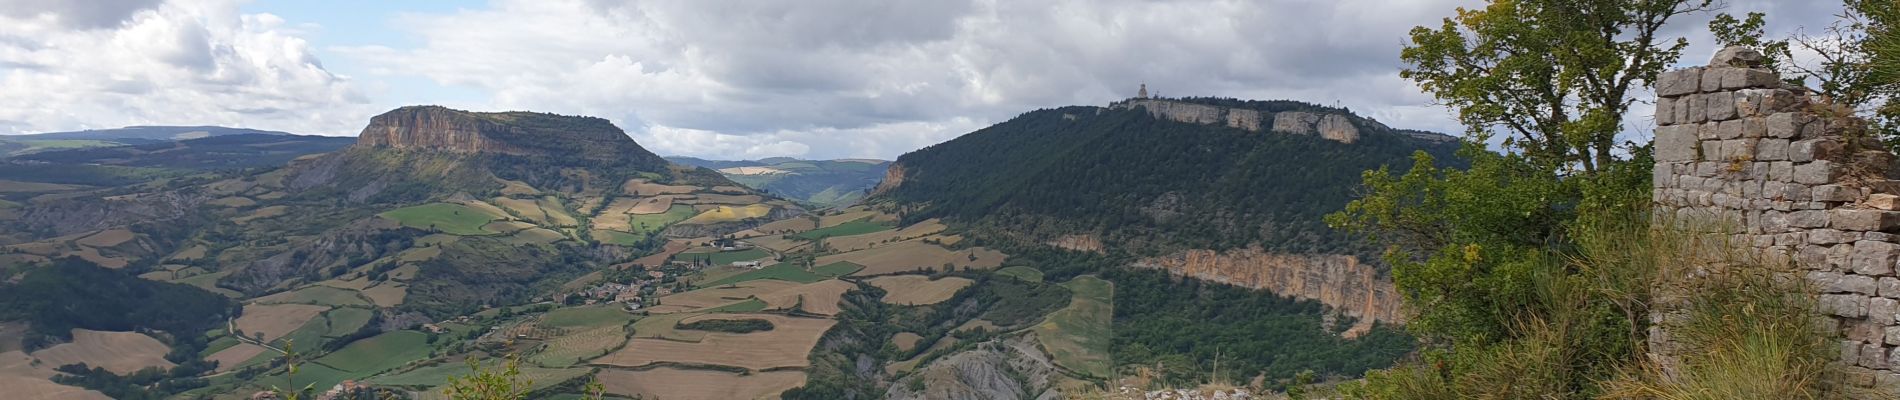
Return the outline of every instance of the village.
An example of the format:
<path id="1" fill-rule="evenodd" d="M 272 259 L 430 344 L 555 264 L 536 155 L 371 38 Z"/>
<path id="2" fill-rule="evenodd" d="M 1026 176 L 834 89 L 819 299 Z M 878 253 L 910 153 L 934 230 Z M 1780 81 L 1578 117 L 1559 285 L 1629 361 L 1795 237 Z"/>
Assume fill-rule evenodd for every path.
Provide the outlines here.
<path id="1" fill-rule="evenodd" d="M 610 303 L 621 304 L 624 312 L 645 315 L 644 308 L 656 306 L 659 298 L 692 289 L 692 278 L 711 268 L 725 266 L 735 269 L 760 269 L 781 256 L 742 240 L 720 238 L 699 243 L 688 250 L 666 256 L 664 261 L 651 266 L 636 261 L 620 265 L 618 270 L 608 271 L 593 285 L 577 290 L 556 294 L 550 300 L 555 303 L 571 306 Z M 714 254 L 746 254 L 753 251 L 766 257 L 719 263 L 715 262 Z"/>

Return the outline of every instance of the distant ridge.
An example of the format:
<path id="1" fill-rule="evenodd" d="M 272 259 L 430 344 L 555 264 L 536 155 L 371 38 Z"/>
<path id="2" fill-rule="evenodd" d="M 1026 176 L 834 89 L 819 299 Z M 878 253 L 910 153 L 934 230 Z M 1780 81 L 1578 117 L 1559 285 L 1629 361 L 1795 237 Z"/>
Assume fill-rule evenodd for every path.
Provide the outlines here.
<path id="1" fill-rule="evenodd" d="M 0 136 L 0 138 L 20 140 L 103 140 L 126 139 L 157 141 L 188 140 L 209 137 L 249 134 L 278 135 L 292 135 L 288 132 L 214 126 L 128 126 L 124 128 L 54 132 Z"/>

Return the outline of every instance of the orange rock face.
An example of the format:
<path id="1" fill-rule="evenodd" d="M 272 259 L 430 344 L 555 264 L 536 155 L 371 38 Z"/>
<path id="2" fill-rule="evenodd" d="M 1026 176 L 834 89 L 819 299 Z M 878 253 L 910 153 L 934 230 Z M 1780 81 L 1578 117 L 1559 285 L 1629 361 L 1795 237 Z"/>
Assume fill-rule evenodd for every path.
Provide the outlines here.
<path id="1" fill-rule="evenodd" d="M 1359 323 L 1347 332 L 1346 336 L 1353 337 L 1370 329 L 1372 322 L 1404 323 L 1400 297 L 1390 280 L 1382 277 L 1371 266 L 1360 263 L 1356 257 L 1341 255 L 1297 255 L 1268 253 L 1257 248 L 1221 252 L 1206 250 L 1190 250 L 1139 261 L 1134 265 L 1139 267 L 1164 269 L 1174 274 L 1249 288 L 1268 290 L 1277 294 L 1316 301 L 1358 319 Z"/>

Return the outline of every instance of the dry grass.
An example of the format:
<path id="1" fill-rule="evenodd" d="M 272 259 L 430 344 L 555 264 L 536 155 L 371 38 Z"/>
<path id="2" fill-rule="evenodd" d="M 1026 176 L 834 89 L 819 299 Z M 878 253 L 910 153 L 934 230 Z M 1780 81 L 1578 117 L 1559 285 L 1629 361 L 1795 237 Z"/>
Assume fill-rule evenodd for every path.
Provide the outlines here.
<path id="1" fill-rule="evenodd" d="M 532 228 L 530 229 L 522 230 L 507 238 L 506 241 L 513 244 L 548 244 L 568 238 L 559 232 L 543 228 Z"/>
<path id="2" fill-rule="evenodd" d="M 510 196 L 521 195 L 528 195 L 539 194 L 538 190 L 523 182 L 498 178 L 495 179 L 504 185 L 499 193 Z"/>
<path id="3" fill-rule="evenodd" d="M 45 365 L 56 366 L 79 363 L 84 363 L 90 366 L 104 368 L 116 374 L 125 375 L 150 367 L 170 368 L 176 365 L 163 358 L 170 350 L 165 344 L 151 337 L 135 332 L 110 332 L 73 329 L 73 342 L 58 344 L 31 354 Z"/>
<path id="4" fill-rule="evenodd" d="M 513 215 L 544 225 L 548 224 L 548 216 L 541 208 L 534 199 L 520 199 L 504 197 L 499 197 L 492 200 L 493 203 L 506 210 Z"/>
<path id="5" fill-rule="evenodd" d="M 705 288 L 661 297 L 659 305 L 649 308 L 649 312 L 659 314 L 681 312 L 698 310 L 726 305 L 765 295 L 796 286 L 802 285 L 794 282 L 766 279 L 759 279 L 722 286 Z"/>
<path id="6" fill-rule="evenodd" d="M 826 248 L 844 252 L 861 250 L 911 239 L 917 239 L 935 234 L 947 228 L 940 220 L 930 219 L 896 230 L 888 230 L 858 235 L 825 238 Z"/>
<path id="7" fill-rule="evenodd" d="M 756 246 L 783 253 L 790 252 L 810 246 L 811 242 L 795 239 L 791 239 L 785 238 L 780 235 L 770 235 L 744 239 L 749 243 L 751 243 Z"/>
<path id="8" fill-rule="evenodd" d="M 390 282 L 386 282 L 361 291 L 364 297 L 366 297 L 378 307 L 394 307 L 401 304 L 406 297 L 406 285 Z M 393 272 L 391 275 L 393 280 Z"/>
<path id="9" fill-rule="evenodd" d="M 122 268 L 129 264 L 129 260 L 121 257 L 108 257 L 100 254 L 96 248 L 88 247 L 82 247 L 78 250 L 67 254 L 76 256 L 103 267 L 113 269 Z"/>
<path id="10" fill-rule="evenodd" d="M 249 198 L 237 196 L 220 198 L 205 203 L 207 204 L 230 208 L 240 208 L 254 206 L 257 202 Z"/>
<path id="11" fill-rule="evenodd" d="M 631 231 L 631 226 L 629 213 L 642 200 L 631 198 L 617 198 L 590 219 L 591 228 L 598 230 Z"/>
<path id="12" fill-rule="evenodd" d="M 603 355 L 610 350 L 620 346 L 627 339 L 622 325 L 609 325 L 567 334 L 548 341 L 545 349 L 533 356 L 530 360 L 545 367 L 564 367 L 581 363 L 585 360 Z"/>
<path id="13" fill-rule="evenodd" d="M 887 216 L 877 211 L 865 210 L 857 210 L 831 215 L 821 216 L 818 224 L 818 228 L 826 228 L 853 221 L 869 218 L 875 221 L 882 217 L 890 217 L 891 220 L 895 220 L 894 216 Z"/>
<path id="14" fill-rule="evenodd" d="M 956 251 L 951 251 L 939 246 L 917 241 L 908 241 L 883 245 L 870 249 L 819 257 L 815 265 L 827 265 L 842 261 L 865 266 L 863 270 L 856 272 L 852 276 L 866 276 L 883 275 L 913 271 L 923 268 L 935 270 L 948 263 L 960 268 L 992 269 L 1000 266 L 1006 258 L 1002 253 L 979 247 Z"/>
<path id="15" fill-rule="evenodd" d="M 788 309 L 796 304 L 801 311 L 823 315 L 835 315 L 841 311 L 840 305 L 843 296 L 847 291 L 857 288 L 853 283 L 832 279 L 784 289 L 760 296 L 769 309 Z"/>
<path id="16" fill-rule="evenodd" d="M 77 240 L 76 243 L 87 246 L 94 247 L 113 247 L 124 243 L 133 239 L 136 236 L 130 231 L 123 228 L 116 228 L 112 229 L 104 230 Z"/>
<path id="17" fill-rule="evenodd" d="M 204 245 L 194 245 L 172 255 L 166 259 L 171 260 L 193 260 L 205 257 L 208 250 Z"/>
<path id="18" fill-rule="evenodd" d="M 752 204 L 743 206 L 732 206 L 720 205 L 678 223 L 681 224 L 712 224 L 739 221 L 764 217 L 772 211 L 772 206 L 761 204 Z"/>
<path id="19" fill-rule="evenodd" d="M 537 202 L 550 223 L 556 226 L 569 227 L 574 227 L 579 225 L 578 220 L 567 213 L 566 209 L 558 199 L 552 196 L 542 196 Z"/>
<path id="20" fill-rule="evenodd" d="M 69 185 L 48 183 L 15 181 L 11 180 L 0 180 L 0 193 L 9 193 L 18 192 L 22 193 L 63 191 L 83 189 L 84 186 Z"/>
<path id="21" fill-rule="evenodd" d="M 277 304 L 269 305 L 252 304 L 244 306 L 243 313 L 235 322 L 236 328 L 243 331 L 245 335 L 255 338 L 258 333 L 263 333 L 263 342 L 271 342 L 297 329 L 330 308 L 326 306 L 303 304 Z"/>
<path id="22" fill-rule="evenodd" d="M 734 233 L 735 237 L 744 238 L 766 236 L 774 236 L 799 233 L 811 230 L 817 229 L 817 220 L 806 216 L 799 216 L 763 224 L 751 229 Z"/>
<path id="23" fill-rule="evenodd" d="M 675 239 L 676 240 L 670 240 L 662 247 L 661 251 L 632 261 L 631 263 L 650 267 L 655 266 L 663 265 L 669 257 L 684 251 L 692 247 L 688 241 Z"/>
<path id="24" fill-rule="evenodd" d="M 631 328 L 634 332 L 633 338 L 642 338 L 665 339 L 684 341 L 698 341 L 705 335 L 705 331 L 681 330 L 674 329 L 680 321 L 701 314 L 687 313 L 654 315 L 635 321 Z"/>
<path id="25" fill-rule="evenodd" d="M 760 319 L 770 321 L 774 326 L 774 330 L 742 334 L 706 332 L 697 343 L 670 340 L 635 338 L 622 350 L 596 360 L 595 364 L 629 367 L 636 367 L 662 363 L 676 363 L 732 366 L 757 371 L 774 368 L 809 367 L 809 353 L 823 335 L 836 321 L 829 319 L 791 317 L 773 314 L 708 314 L 680 320 L 687 323 L 703 320 L 720 319 Z"/>
<path id="26" fill-rule="evenodd" d="M 914 349 L 922 337 L 916 333 L 908 332 L 900 332 L 892 336 L 892 342 L 900 352 L 908 352 Z"/>
<path id="27" fill-rule="evenodd" d="M 627 210 L 627 214 L 643 215 L 664 213 L 671 208 L 677 196 L 667 195 L 663 195 L 639 200 L 636 204 Z"/>
<path id="28" fill-rule="evenodd" d="M 248 343 L 240 343 L 229 348 L 223 349 L 204 358 L 208 361 L 214 361 L 218 362 L 217 372 L 223 372 L 236 369 L 244 362 L 252 359 L 269 350 L 261 346 Z"/>
<path id="29" fill-rule="evenodd" d="M 629 193 L 638 196 L 646 197 L 669 194 L 687 194 L 692 193 L 699 188 L 692 186 L 678 186 L 653 183 L 643 179 L 632 179 L 622 185 L 622 189 L 623 193 Z"/>
<path id="30" fill-rule="evenodd" d="M 742 375 L 730 372 L 662 367 L 640 371 L 605 369 L 597 374 L 607 393 L 625 396 L 640 396 L 644 398 L 662 398 L 670 400 L 689 400 L 768 399 L 777 398 L 780 393 L 805 384 L 805 373 L 792 371 L 755 372 Z"/>
<path id="31" fill-rule="evenodd" d="M 922 275 L 896 275 L 870 279 L 867 283 L 885 290 L 887 294 L 879 300 L 887 304 L 909 305 L 926 305 L 939 303 L 950 298 L 959 290 L 972 284 L 973 280 L 957 277 L 950 277 L 934 280 Z"/>
<path id="32" fill-rule="evenodd" d="M 700 193 L 689 199 L 677 199 L 674 203 L 694 205 L 746 205 L 759 203 L 765 200 L 762 196 L 754 195 L 737 195 L 704 193 Z"/>
<path id="33" fill-rule="evenodd" d="M 257 209 L 251 213 L 244 216 L 233 218 L 232 222 L 242 225 L 255 220 L 277 217 L 285 214 L 289 209 L 285 206 L 270 206 Z"/>
<path id="34" fill-rule="evenodd" d="M 530 223 L 520 221 L 498 220 L 499 221 L 490 222 L 482 226 L 481 230 L 506 234 L 537 227 Z"/>

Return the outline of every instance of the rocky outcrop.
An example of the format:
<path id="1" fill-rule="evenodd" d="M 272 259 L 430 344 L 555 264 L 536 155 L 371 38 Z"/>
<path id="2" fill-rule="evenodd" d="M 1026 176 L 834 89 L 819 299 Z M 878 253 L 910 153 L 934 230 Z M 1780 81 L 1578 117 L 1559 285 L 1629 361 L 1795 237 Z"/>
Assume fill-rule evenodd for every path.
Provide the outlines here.
<path id="1" fill-rule="evenodd" d="M 46 229 L 57 236 L 146 222 L 173 220 L 187 215 L 213 197 L 194 190 L 143 193 L 101 198 L 86 197 L 52 201 L 26 208 L 20 214 L 19 223 L 33 227 Z"/>
<path id="2" fill-rule="evenodd" d="M 1051 400 L 1063 398 L 1056 385 L 1059 374 L 1054 364 L 1036 347 L 1032 335 L 998 339 L 980 344 L 975 348 L 938 359 L 905 379 L 922 380 L 922 390 L 912 391 L 907 384 L 891 385 L 884 397 L 895 400 L 925 399 L 972 400 L 1001 399 L 1024 399 Z"/>
<path id="3" fill-rule="evenodd" d="M 1099 238 L 1094 235 L 1086 234 L 1077 234 L 1075 235 L 1064 235 L 1046 243 L 1047 244 L 1055 247 L 1073 251 L 1094 252 L 1099 253 L 1104 251 L 1105 247 Z"/>
<path id="4" fill-rule="evenodd" d="M 359 135 L 356 146 L 364 147 L 459 153 L 482 153 L 533 156 L 576 157 L 597 160 L 615 160 L 633 158 L 664 165 L 665 161 L 642 148 L 622 131 L 607 120 L 595 117 L 571 116 L 526 112 L 480 113 L 457 110 L 436 106 L 410 106 L 396 109 L 374 117 Z"/>
<path id="5" fill-rule="evenodd" d="M 867 197 L 875 197 L 894 189 L 902 185 L 905 178 L 906 170 L 904 166 L 897 162 L 893 162 L 887 169 L 884 177 Z"/>
<path id="6" fill-rule="evenodd" d="M 1356 142 L 1360 138 L 1361 132 L 1347 116 L 1336 114 L 1324 114 L 1300 111 L 1268 113 L 1250 109 L 1224 107 L 1180 101 L 1157 99 L 1132 99 L 1112 104 L 1109 108 L 1122 109 L 1143 109 L 1156 118 L 1188 123 L 1224 126 L 1249 131 L 1261 131 L 1265 120 L 1271 119 L 1271 125 L 1265 127 L 1272 132 L 1303 135 L 1315 135 L 1326 139 L 1349 144 Z"/>
<path id="7" fill-rule="evenodd" d="M 1358 319 L 1359 323 L 1348 331 L 1348 336 L 1355 336 L 1370 328 L 1371 322 L 1404 323 L 1400 297 L 1390 280 L 1383 277 L 1370 265 L 1360 263 L 1356 257 L 1341 255 L 1305 255 L 1268 253 L 1256 247 L 1221 252 L 1206 250 L 1189 250 L 1163 256 L 1144 259 L 1134 263 L 1138 267 L 1165 269 L 1174 274 L 1243 287 L 1267 290 L 1280 295 L 1317 301 L 1344 314 Z"/>
<path id="8" fill-rule="evenodd" d="M 322 235 L 293 244 L 287 251 L 248 264 L 236 272 L 220 280 L 220 285 L 233 288 L 251 294 L 260 294 L 290 279 L 305 276 L 328 267 L 350 267 L 386 256 L 391 252 L 409 247 L 407 242 L 428 232 L 400 227 L 392 221 L 380 218 L 368 218 L 326 232 Z"/>

